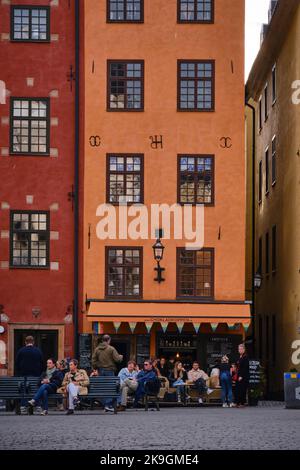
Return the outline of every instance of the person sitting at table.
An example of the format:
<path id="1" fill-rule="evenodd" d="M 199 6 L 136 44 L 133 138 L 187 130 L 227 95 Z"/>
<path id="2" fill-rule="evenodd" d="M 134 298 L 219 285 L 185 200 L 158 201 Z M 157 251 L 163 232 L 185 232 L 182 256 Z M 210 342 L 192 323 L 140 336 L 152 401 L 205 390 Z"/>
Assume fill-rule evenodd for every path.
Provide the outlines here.
<path id="1" fill-rule="evenodd" d="M 127 406 L 128 393 L 133 393 L 137 390 L 138 386 L 137 377 L 138 373 L 136 370 L 136 365 L 135 361 L 130 360 L 128 363 L 126 368 L 121 369 L 118 375 L 120 379 L 120 389 L 121 393 L 118 399 L 119 411 L 125 411 Z"/>
<path id="2" fill-rule="evenodd" d="M 137 378 L 138 386 L 135 393 L 134 408 L 138 408 L 139 402 L 140 399 L 145 396 L 146 392 L 146 387 L 148 391 L 153 391 L 157 389 L 157 393 L 159 391 L 160 383 L 156 373 L 152 366 L 152 362 L 150 359 L 144 361 L 144 369 L 138 373 Z"/>
<path id="3" fill-rule="evenodd" d="M 207 387 L 206 382 L 209 378 L 207 374 L 202 370 L 200 368 L 198 361 L 194 361 L 193 364 L 192 368 L 188 373 L 188 378 L 189 382 L 192 382 L 194 386 L 198 391 L 200 396 L 198 400 L 199 404 L 203 404 L 203 400 L 201 396 L 202 395 L 206 393 L 210 393 L 214 390 L 212 390 Z"/>
<path id="4" fill-rule="evenodd" d="M 158 363 L 158 367 L 160 374 L 161 378 L 162 377 L 168 378 L 170 373 L 169 367 L 168 367 L 166 359 L 163 357 L 161 357 Z"/>
<path id="5" fill-rule="evenodd" d="M 181 403 L 185 398 L 185 384 L 188 378 L 187 372 L 185 370 L 183 366 L 182 362 L 178 361 L 175 364 L 174 369 L 170 376 L 170 380 L 172 384 L 172 387 L 176 387 L 177 401 L 179 403 Z"/>

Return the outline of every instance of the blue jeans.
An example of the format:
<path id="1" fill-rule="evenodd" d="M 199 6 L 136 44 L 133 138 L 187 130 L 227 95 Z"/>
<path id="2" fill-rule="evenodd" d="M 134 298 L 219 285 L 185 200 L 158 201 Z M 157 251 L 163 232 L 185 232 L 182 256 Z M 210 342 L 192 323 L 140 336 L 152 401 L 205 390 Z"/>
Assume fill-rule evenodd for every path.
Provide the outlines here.
<path id="1" fill-rule="evenodd" d="M 48 395 L 54 393 L 55 393 L 55 388 L 53 387 L 49 384 L 44 384 L 42 385 L 41 385 L 34 397 L 34 399 L 37 405 L 39 405 L 40 401 L 42 401 L 43 407 L 44 410 L 48 411 Z"/>
<path id="2" fill-rule="evenodd" d="M 233 400 L 232 393 L 232 380 L 231 376 L 229 372 L 223 372 L 220 377 L 220 381 L 222 389 L 222 400 L 223 404 L 227 402 L 231 404 Z"/>
<path id="3" fill-rule="evenodd" d="M 98 371 L 99 375 L 102 376 L 115 376 L 115 374 L 113 370 L 109 370 L 101 368 L 99 368 Z M 106 406 L 112 406 L 113 404 L 113 399 L 106 399 L 104 400 L 103 401 L 103 405 Z"/>

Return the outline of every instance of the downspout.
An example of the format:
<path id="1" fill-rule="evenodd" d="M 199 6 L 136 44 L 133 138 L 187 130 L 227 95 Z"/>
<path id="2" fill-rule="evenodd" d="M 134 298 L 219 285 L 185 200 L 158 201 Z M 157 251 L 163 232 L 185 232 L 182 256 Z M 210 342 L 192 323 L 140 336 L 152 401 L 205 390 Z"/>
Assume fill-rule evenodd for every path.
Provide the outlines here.
<path id="1" fill-rule="evenodd" d="M 256 348 L 255 339 L 256 329 L 255 292 L 255 288 L 254 279 L 256 270 L 255 263 L 255 230 L 256 226 L 255 213 L 256 195 L 255 172 L 256 168 L 255 161 L 256 151 L 255 153 L 256 143 L 256 111 L 254 106 L 246 102 L 246 106 L 248 106 L 252 111 L 252 174 L 252 275 L 251 280 L 252 302 L 251 316 L 252 318 L 252 339 L 253 355 L 255 358 Z"/>
<path id="2" fill-rule="evenodd" d="M 79 328 L 78 316 L 79 304 L 78 300 L 79 292 L 79 252 L 78 254 L 79 246 L 79 89 L 79 77 L 80 67 L 79 62 L 80 58 L 79 54 L 80 42 L 80 26 L 79 19 L 80 11 L 79 0 L 75 0 L 75 143 L 74 166 L 74 278 L 73 282 L 74 286 L 74 302 L 73 306 L 74 322 L 74 357 L 78 357 L 78 352 L 79 336 L 78 338 Z"/>

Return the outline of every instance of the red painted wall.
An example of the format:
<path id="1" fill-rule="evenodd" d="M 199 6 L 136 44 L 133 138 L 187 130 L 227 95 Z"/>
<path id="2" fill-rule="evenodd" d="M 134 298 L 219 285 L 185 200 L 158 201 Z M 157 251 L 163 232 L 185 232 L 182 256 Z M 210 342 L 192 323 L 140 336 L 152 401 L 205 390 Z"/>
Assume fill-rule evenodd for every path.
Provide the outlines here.
<path id="1" fill-rule="evenodd" d="M 9 125 L 1 118 L 10 117 L 10 99 L 0 106 L 0 173 L 1 177 L 0 194 L 0 232 L 9 230 L 9 222 L 10 210 L 48 210 L 53 203 L 58 203 L 60 209 L 50 212 L 50 231 L 59 232 L 59 240 L 50 240 L 50 262 L 59 262 L 59 270 L 8 269 L 2 264 L 9 260 L 9 238 L 0 238 L 0 302 L 3 306 L 3 311 L 9 318 L 11 322 L 36 323 L 64 323 L 65 316 L 73 311 L 67 311 L 73 300 L 73 258 L 74 258 L 72 201 L 68 201 L 68 194 L 72 189 L 74 178 L 74 122 L 75 82 L 72 88 L 67 78 L 71 64 L 75 70 L 75 52 L 74 1 L 60 0 L 56 7 L 50 0 L 18 0 L 10 3 L 18 5 L 51 5 L 51 35 L 59 35 L 58 40 L 52 40 L 48 43 L 12 43 L 5 35 L 10 33 L 10 5 L 0 4 L 0 80 L 4 81 L 11 96 L 30 97 L 49 97 L 51 90 L 59 90 L 58 98 L 50 97 L 50 118 L 58 118 L 58 126 L 50 126 L 50 148 L 58 150 L 58 157 L 4 156 L 5 150 L 9 148 Z M 65 356 L 71 355 L 73 347 L 73 326 L 70 324 L 65 326 Z M 32 314 L 32 308 L 38 306 L 42 310 L 39 318 L 35 319 Z M 34 195 L 34 202 L 30 206 L 26 202 L 26 195 Z M 27 86 L 26 77 L 34 78 L 34 87 Z M 1 202 L 9 203 L 10 209 L 1 208 Z M 0 336 L 0 340 L 7 339 L 7 327 L 6 333 Z"/>

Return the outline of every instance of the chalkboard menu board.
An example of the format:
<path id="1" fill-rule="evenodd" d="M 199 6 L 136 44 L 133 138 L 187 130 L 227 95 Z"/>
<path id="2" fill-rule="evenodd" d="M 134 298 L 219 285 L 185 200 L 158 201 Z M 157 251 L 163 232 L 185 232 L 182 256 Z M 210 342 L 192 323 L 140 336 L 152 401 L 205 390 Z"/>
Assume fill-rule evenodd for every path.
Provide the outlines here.
<path id="1" fill-rule="evenodd" d="M 260 362 L 257 360 L 252 360 L 254 359 L 250 360 L 249 361 L 249 385 L 252 387 L 258 386 L 260 384 L 261 380 L 261 369 Z"/>
<path id="2" fill-rule="evenodd" d="M 91 369 L 92 365 L 91 366 L 92 352 L 92 335 L 90 334 L 80 334 L 79 337 L 79 364 L 81 368 L 86 369 Z"/>
<path id="3" fill-rule="evenodd" d="M 149 359 L 150 355 L 150 335 L 137 335 L 136 340 L 136 359 L 137 363 L 139 366 L 143 365 L 144 361 L 145 360 Z"/>
<path id="4" fill-rule="evenodd" d="M 238 346 L 242 340 L 242 336 L 238 335 L 208 335 L 206 338 L 206 346 L 205 350 L 206 360 L 207 367 L 211 369 L 217 364 L 219 364 L 223 355 L 228 355 L 230 362 L 235 362 L 238 357 Z"/>

